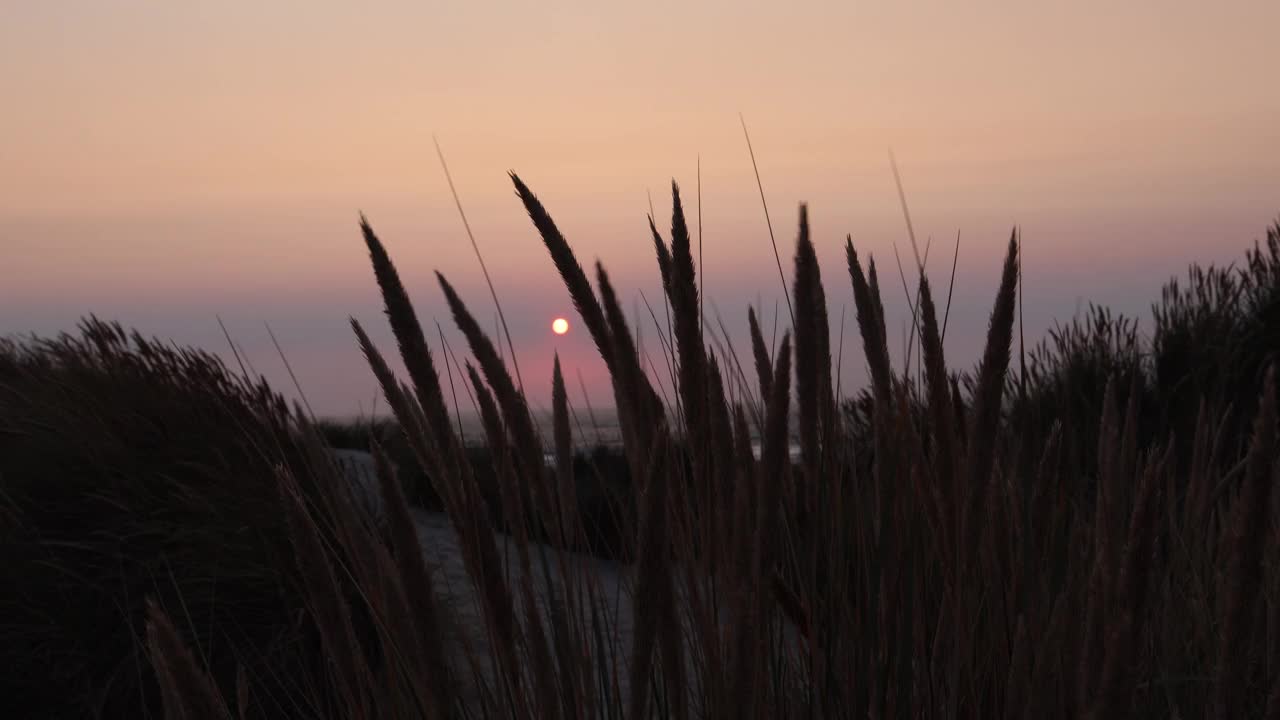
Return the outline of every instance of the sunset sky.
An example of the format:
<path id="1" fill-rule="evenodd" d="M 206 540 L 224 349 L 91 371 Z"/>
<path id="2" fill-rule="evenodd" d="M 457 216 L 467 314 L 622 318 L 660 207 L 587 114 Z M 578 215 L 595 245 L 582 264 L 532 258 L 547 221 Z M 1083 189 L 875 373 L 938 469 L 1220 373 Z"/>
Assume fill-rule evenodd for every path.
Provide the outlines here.
<path id="1" fill-rule="evenodd" d="M 137 2 L 126 0 L 7 0 L 0 4 L 0 334 L 68 331 L 87 313 L 225 354 L 219 316 L 258 370 L 293 395 L 265 327 L 272 327 L 317 412 L 344 416 L 368 409 L 376 388 L 347 327 L 347 316 L 358 317 L 390 353 L 391 343 L 356 222 L 362 210 L 385 242 L 410 288 L 435 348 L 437 319 L 459 357 L 464 351 L 431 273 L 446 274 L 481 317 L 495 313 L 431 142 L 438 137 L 507 315 L 532 399 L 547 401 L 553 352 L 559 351 L 578 405 L 580 371 L 596 407 L 609 403 L 608 379 L 505 173 L 514 169 L 538 193 L 585 264 L 601 259 L 638 318 L 655 364 L 661 356 L 640 292 L 661 312 L 659 286 L 645 219 L 651 198 L 664 233 L 670 223 L 670 181 L 677 179 L 696 223 L 699 157 L 706 293 L 743 351 L 748 302 L 765 305 L 767 329 L 782 292 L 738 113 L 750 132 L 789 281 L 798 202 L 808 202 L 837 340 L 845 306 L 844 386 L 860 386 L 864 373 L 842 248 L 846 232 L 882 266 L 891 335 L 900 338 L 905 298 L 893 264 L 893 244 L 911 255 L 888 157 L 895 152 L 920 241 L 932 238 L 931 276 L 945 286 L 957 231 L 962 241 L 947 352 L 958 366 L 977 359 L 1002 252 L 1013 224 L 1025 232 L 1026 326 L 1029 340 L 1091 300 L 1146 319 L 1163 282 L 1193 262 L 1233 262 L 1280 214 L 1280 97 L 1275 38 L 1280 2 L 754 3 Z M 550 330 L 559 314 L 574 325 L 562 338 Z"/>

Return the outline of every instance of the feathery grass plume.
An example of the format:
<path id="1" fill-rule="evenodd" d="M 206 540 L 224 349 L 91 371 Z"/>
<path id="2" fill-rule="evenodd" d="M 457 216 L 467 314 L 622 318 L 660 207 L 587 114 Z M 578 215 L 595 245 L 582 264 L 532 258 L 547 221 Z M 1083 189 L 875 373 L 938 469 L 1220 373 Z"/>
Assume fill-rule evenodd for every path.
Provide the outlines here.
<path id="1" fill-rule="evenodd" d="M 619 425 L 624 440 L 633 436 L 632 418 L 621 410 L 625 403 L 618 385 L 618 374 L 631 374 L 631 368 L 615 369 L 613 339 L 603 310 L 582 268 L 572 250 L 542 205 L 518 176 L 511 172 L 511 177 L 517 193 L 542 237 L 570 295 L 614 381 L 615 401 L 619 408 Z M 640 458 L 649 447 L 648 443 L 639 443 L 639 449 L 628 453 L 629 459 Z M 633 477 L 643 478 L 647 475 L 633 468 Z M 644 412 L 645 408 L 637 408 L 635 412 Z M 636 368 L 640 364 L 637 355 Z M 628 336 L 626 344 L 631 344 Z"/>
<path id="2" fill-rule="evenodd" d="M 800 437 L 802 457 L 806 473 L 805 484 L 810 488 L 809 501 L 816 504 L 816 489 L 821 467 L 821 452 L 827 437 L 827 425 L 832 414 L 831 363 L 826 302 L 816 252 L 810 237 L 807 208 L 803 203 L 800 207 L 798 236 L 795 257 L 795 278 L 793 284 L 797 314 L 795 332 L 796 399 L 798 407 L 798 432 Z M 815 512 L 817 507 L 809 507 L 810 512 Z"/>
<path id="3" fill-rule="evenodd" d="M 667 242 L 662 240 L 662 233 L 658 233 L 658 225 L 653 222 L 653 200 L 650 196 L 649 203 L 649 213 L 645 219 L 649 221 L 649 232 L 653 237 L 654 254 L 658 257 L 658 274 L 662 281 L 662 304 L 667 314 L 667 335 L 675 336 L 671 329 L 671 250 L 667 246 Z M 675 353 L 664 338 L 661 326 L 658 322 L 658 317 L 651 308 L 648 313 L 653 316 L 653 323 L 658 329 L 658 337 L 668 351 L 667 364 L 671 365 L 672 357 Z M 675 372 L 672 372 L 672 388 L 676 385 Z M 675 337 L 670 342 L 675 343 Z M 644 301 L 647 306 L 649 301 Z"/>
<path id="4" fill-rule="evenodd" d="M 1212 714 L 1219 720 L 1243 716 L 1247 710 L 1243 705 L 1247 656 L 1241 649 L 1248 646 L 1246 638 L 1254 618 L 1263 577 L 1263 557 L 1266 542 L 1277 451 L 1277 403 L 1276 368 L 1273 363 L 1267 370 L 1250 448 L 1247 457 L 1244 483 L 1231 509 L 1223 594 L 1224 602 L 1217 662 L 1213 683 Z"/>
<path id="5" fill-rule="evenodd" d="M 435 436 L 435 445 L 443 455 L 446 468 L 452 470 L 445 478 L 454 477 L 463 461 L 460 447 L 452 427 L 432 355 L 412 304 L 396 269 L 385 248 L 366 219 L 361 216 L 361 229 L 384 302 L 386 313 L 395 336 L 401 357 L 409 373 L 417 399 L 428 422 L 427 429 Z"/>
<path id="6" fill-rule="evenodd" d="M 887 333 L 885 325 L 885 315 L 874 257 L 869 257 L 867 272 L 867 278 L 870 296 L 874 303 L 875 307 L 875 316 L 878 320 L 880 336 L 886 338 L 887 345 Z"/>
<path id="7" fill-rule="evenodd" d="M 230 720 L 231 712 L 217 687 L 192 654 L 167 615 L 150 597 L 146 602 L 146 635 L 148 655 L 158 678 L 166 720 L 200 720 L 221 718 Z"/>
<path id="8" fill-rule="evenodd" d="M 669 294 L 671 302 L 678 359 L 679 393 L 684 411 L 686 430 L 693 453 L 695 489 L 706 480 L 705 444 L 706 440 L 706 393 L 705 376 L 706 358 L 701 332 L 696 272 L 693 263 L 690 238 L 682 207 L 678 185 L 672 181 L 673 208 L 672 213 L 671 248 L 672 260 Z M 703 515 L 707 510 L 701 505 L 698 512 Z"/>
<path id="9" fill-rule="evenodd" d="M 704 345 L 698 289 L 698 273 L 694 267 L 689 229 L 685 221 L 685 210 L 680 201 L 680 187 L 672 180 L 671 187 L 671 284 L 669 292 L 678 359 L 678 394 L 685 411 L 685 434 L 692 462 L 692 475 L 683 486 L 673 489 L 677 497 L 686 492 L 691 493 L 691 517 L 700 520 L 696 527 L 704 529 L 712 525 L 714 485 L 710 463 L 707 366 L 707 349 Z M 694 537 L 694 554 L 704 558 L 708 556 L 707 537 Z"/>
<path id="10" fill-rule="evenodd" d="M 298 492 L 297 483 L 288 469 L 279 470 L 279 490 L 286 520 L 304 587 L 307 606 L 313 616 L 334 673 L 332 680 L 344 703 L 344 712 L 353 717 L 370 717 L 370 700 L 366 692 L 372 687 L 370 671 L 365 663 L 363 651 L 356 637 L 348 604 L 313 519 Z"/>
<path id="11" fill-rule="evenodd" d="M 674 391 L 678 383 L 675 370 L 672 364 L 675 360 L 675 351 L 672 346 L 675 342 L 671 316 L 671 269 L 672 261 L 670 249 L 661 236 L 655 225 L 651 198 L 650 201 L 650 213 L 647 218 L 654 244 L 663 291 L 663 304 L 666 322 L 666 333 L 664 334 L 655 314 L 650 310 L 661 343 L 665 350 L 666 362 Z M 671 340 L 664 339 L 669 335 Z"/>
<path id="12" fill-rule="evenodd" d="M 419 407 L 414 409 L 412 396 L 402 390 L 384 358 L 355 318 L 349 318 L 350 323 L 362 352 L 375 376 L 391 409 L 419 463 L 430 479 L 436 492 L 446 507 L 459 507 L 458 491 L 453 476 L 447 467 L 433 436 L 422 421 Z"/>
<path id="13" fill-rule="evenodd" d="M 1017 229 L 1011 234 L 1000 286 L 992 313 L 986 346 L 977 383 L 962 484 L 967 495 L 961 520 L 964 536 L 961 548 L 964 563 L 968 563 L 975 557 L 983 523 L 988 487 L 993 468 L 996 438 L 1003 390 L 1010 357 L 1017 277 Z"/>
<path id="14" fill-rule="evenodd" d="M 955 434 L 955 415 L 935 307 L 928 278 L 921 273 L 919 290 L 922 321 L 921 330 L 921 346 L 923 350 L 929 413 L 931 419 L 935 452 L 933 459 L 936 482 L 948 505 L 954 502 L 957 494 L 955 483 L 955 464 L 958 458 L 958 446 Z M 954 537 L 952 529 L 943 528 L 949 537 Z"/>
<path id="15" fill-rule="evenodd" d="M 771 395 L 772 365 L 769 356 L 769 350 L 765 343 L 753 308 L 749 307 L 748 314 L 753 354 L 758 377 L 760 397 L 762 405 L 766 403 Z"/>
<path id="16" fill-rule="evenodd" d="M 471 314 L 453 287 L 441 273 L 437 272 L 436 277 L 452 313 L 456 324 L 467 340 L 472 353 L 492 390 L 508 431 L 511 435 L 521 464 L 521 470 L 532 486 L 539 504 L 538 510 L 544 522 L 548 519 L 551 507 L 543 472 L 542 445 L 524 397 L 519 391 L 498 355 L 496 348 Z"/>
<path id="17" fill-rule="evenodd" d="M 469 465 L 458 466 L 463 475 L 452 483 L 438 484 L 450 518 L 456 527 L 462 545 L 464 565 L 481 598 L 485 619 L 493 638 L 492 650 L 511 685 L 511 692 L 517 705 L 522 706 L 524 695 L 516 648 L 519 637 L 513 609 L 511 591 L 504 580 L 488 511 L 484 509 L 472 484 Z M 412 402 L 407 393 L 398 388 L 385 361 L 356 321 L 351 322 L 365 354 L 375 372 L 418 460 L 428 472 L 443 467 L 440 456 L 432 446 L 429 433 L 425 432 L 426 419 L 420 406 Z M 450 442 L 457 443 L 446 418 L 446 430 Z"/>
<path id="18" fill-rule="evenodd" d="M 564 547 L 569 547 L 577 538 L 577 520 L 576 495 L 574 482 L 571 432 L 569 423 L 568 400 L 557 351 L 553 360 L 552 389 L 553 431 L 559 504 L 557 515 L 560 519 L 562 537 L 561 542 Z"/>
<path id="19" fill-rule="evenodd" d="M 521 463 L 522 477 L 533 488 L 537 514 L 543 528 L 549 529 L 555 526 L 550 488 L 543 467 L 541 443 L 523 395 L 517 389 L 491 342 L 442 273 L 437 272 L 436 276 L 458 327 L 463 333 L 493 392 Z M 526 568 L 521 589 L 525 597 L 529 648 L 534 654 L 533 676 L 541 712 L 552 713 L 558 708 L 556 684 L 541 617 L 537 610 L 530 571 Z M 553 637 L 560 655 L 560 667 L 566 671 L 564 679 L 568 679 L 570 665 L 564 645 L 568 638 L 564 607 L 558 601 L 544 547 L 541 562 L 553 627 Z"/>
<path id="20" fill-rule="evenodd" d="M 522 488 L 520 493 L 514 495 L 516 502 L 508 504 L 509 496 L 515 492 L 515 471 L 511 464 L 511 449 L 504 422 L 492 394 L 471 361 L 467 359 L 464 363 L 467 380 L 472 388 L 496 479 L 496 486 L 481 488 L 497 496 L 502 504 L 502 516 L 509 529 L 514 529 L 519 533 L 528 533 L 528 520 L 522 502 L 528 488 Z"/>
<path id="21" fill-rule="evenodd" d="M 418 650 L 425 653 L 426 671 L 417 681 L 425 684 L 434 701 L 437 717 L 448 717 L 454 704 L 451 670 L 444 654 L 444 634 L 442 630 L 442 613 L 435 593 L 430 566 L 426 563 L 416 529 L 398 479 L 380 444 L 375 442 L 372 446 L 373 457 L 396 564 L 406 597 L 415 609 L 414 623 Z"/>
<path id="22" fill-rule="evenodd" d="M 611 350 L 614 362 L 611 374 L 618 419 L 628 463 L 633 477 L 642 482 L 648 477 L 649 450 L 653 447 L 657 420 L 663 417 L 662 404 L 645 375 L 623 312 L 604 266 L 599 261 L 596 265 L 598 285 L 613 346 Z M 635 487 L 638 492 L 644 488 L 638 482 Z"/>
<path id="23" fill-rule="evenodd" d="M 889 480 L 895 474 L 889 436 L 891 422 L 893 377 L 888 351 L 888 343 L 874 260 L 869 260 L 869 275 L 864 275 L 860 262 L 852 244 L 851 235 L 846 236 L 846 257 L 855 299 L 856 316 L 872 383 L 872 438 L 873 458 L 871 470 L 882 507 L 880 512 L 873 514 L 872 522 L 874 530 L 878 535 L 887 519 L 884 505 L 888 502 Z"/>
<path id="24" fill-rule="evenodd" d="M 520 199 L 543 240 L 581 317 L 606 365 L 612 370 L 613 364 L 609 332 L 603 313 L 582 267 L 565 239 L 543 206 L 529 188 L 515 173 L 511 171 L 510 176 Z"/>
<path id="25" fill-rule="evenodd" d="M 606 320 L 613 342 L 613 351 L 616 369 L 613 373 L 613 380 L 630 411 L 637 432 L 649 433 L 656 417 L 663 415 L 663 404 L 646 376 L 640 362 L 640 356 L 616 292 L 602 263 L 596 262 L 597 281 Z"/>
<path id="26" fill-rule="evenodd" d="M 552 385 L 553 432 L 558 493 L 558 506 L 556 512 L 561 538 L 561 547 L 567 551 L 575 547 L 582 537 L 573 466 L 573 454 L 567 393 L 557 352 L 554 356 Z M 573 652 L 565 654 L 565 661 L 576 660 L 561 670 L 567 682 L 564 698 L 573 700 L 566 709 L 565 717 L 576 717 L 584 708 L 584 695 L 591 692 L 591 671 L 588 658 L 579 650 L 586 641 L 586 629 L 580 612 L 582 601 L 580 584 L 585 578 L 570 568 L 565 555 L 561 555 L 559 560 L 568 611 L 573 619 L 568 625 L 567 629 L 572 639 Z"/>
<path id="27" fill-rule="evenodd" d="M 753 628 L 766 627 L 772 612 L 768 599 L 778 597 L 776 593 L 768 591 L 775 565 L 783 560 L 785 533 L 787 519 L 783 514 L 784 507 L 794 513 L 794 507 L 788 507 L 786 497 L 794 486 L 790 480 L 789 423 L 791 400 L 792 350 L 794 343 L 789 333 L 784 333 L 777 355 L 775 375 L 771 383 L 773 391 L 766 412 L 766 423 L 763 435 L 758 480 L 759 529 L 755 539 L 752 586 L 755 590 Z M 764 633 L 756 633 L 756 654 L 766 658 Z M 761 670 L 756 664 L 754 673 Z"/>
<path id="28" fill-rule="evenodd" d="M 532 576 L 532 562 L 530 556 L 530 507 L 534 504 L 527 484 L 521 482 L 512 464 L 511 448 L 501 414 L 493 397 L 476 368 L 468 360 L 466 367 L 467 377 L 474 388 L 483 426 L 485 430 L 497 484 L 496 492 L 508 533 L 514 533 L 518 563 L 522 573 L 520 577 L 522 594 L 528 599 L 530 589 L 527 583 Z M 502 569 L 507 582 L 511 581 L 510 566 L 504 552 Z M 531 605 L 526 603 L 526 612 Z"/>
<path id="29" fill-rule="evenodd" d="M 856 316 L 872 381 L 872 388 L 877 407 L 886 409 L 890 404 L 892 377 L 882 307 L 880 302 L 878 284 L 874 280 L 874 260 L 871 261 L 872 272 L 870 283 L 864 272 L 849 235 L 846 240 L 846 253 L 857 312 Z"/>
<path id="30" fill-rule="evenodd" d="M 670 293 L 670 284 L 672 257 L 670 251 L 655 225 L 654 218 L 650 215 L 647 219 L 655 247 L 655 252 L 659 268 L 660 275 L 665 293 Z"/>
<path id="31" fill-rule="evenodd" d="M 802 203 L 799 214 L 799 227 L 795 251 L 793 292 L 797 314 L 794 335 L 796 401 L 798 408 L 798 433 L 800 440 L 803 471 L 799 488 L 802 516 L 806 518 L 798 542 L 802 549 L 800 582 L 816 588 L 821 549 L 820 537 L 828 530 L 823 525 L 826 515 L 823 503 L 831 503 L 837 490 L 834 483 L 825 482 L 824 473 L 833 469 L 825 464 L 833 451 L 831 425 L 835 413 L 832 393 L 830 341 L 825 293 L 815 248 L 810 236 L 807 207 Z"/>
<path id="32" fill-rule="evenodd" d="M 753 533 L 749 577 L 736 595 L 737 619 L 732 646 L 730 695 L 725 706 L 728 711 L 727 717 L 746 717 L 757 714 L 763 660 L 766 653 L 767 633 L 763 632 L 766 611 L 765 600 L 772 595 L 763 590 L 772 574 L 779 531 L 780 508 L 788 463 L 788 415 L 790 402 L 791 348 L 790 333 L 784 333 L 779 349 L 766 416 L 766 427 L 762 439 L 761 461 L 755 484 L 759 522 Z"/>
<path id="33" fill-rule="evenodd" d="M 515 471 L 511 464 L 511 449 L 502 417 L 492 394 L 471 361 L 465 361 L 465 367 L 469 382 L 474 390 L 482 426 L 485 432 L 488 447 L 499 486 L 493 488 L 502 504 L 502 513 L 509 530 L 514 530 L 518 538 L 527 538 L 529 530 L 526 506 L 530 502 L 524 499 L 528 489 L 518 486 L 515 477 Z"/>

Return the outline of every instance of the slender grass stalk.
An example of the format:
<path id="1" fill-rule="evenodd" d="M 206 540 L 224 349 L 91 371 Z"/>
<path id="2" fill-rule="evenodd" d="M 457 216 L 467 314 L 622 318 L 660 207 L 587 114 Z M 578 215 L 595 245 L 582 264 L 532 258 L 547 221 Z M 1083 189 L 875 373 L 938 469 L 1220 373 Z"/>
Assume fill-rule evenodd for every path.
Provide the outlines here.
<path id="1" fill-rule="evenodd" d="M 444 353 L 446 369 L 452 398 L 455 418 L 457 420 L 458 436 L 460 442 L 464 447 L 466 444 L 466 438 L 458 402 L 456 390 L 453 377 L 452 365 L 444 334 L 440 322 L 435 322 L 442 348 L 446 348 Z"/>
<path id="2" fill-rule="evenodd" d="M 964 465 L 963 484 L 967 497 L 962 522 L 964 529 L 964 540 L 961 546 L 966 563 L 972 561 L 976 555 L 979 537 L 984 520 L 987 494 L 994 461 L 995 435 L 1009 360 L 1014 299 L 1017 279 L 1017 244 L 1015 231 L 1010 238 L 1001 284 L 992 313 L 986 348 L 980 369 L 968 441 L 968 449 Z"/>
<path id="3" fill-rule="evenodd" d="M 786 300 L 793 327 L 795 323 L 795 313 L 792 305 L 780 259 L 780 255 L 778 249 L 770 218 L 757 164 L 744 117 L 740 114 L 740 119 L 756 179 L 768 230 L 778 270 L 783 297 Z"/>
<path id="4" fill-rule="evenodd" d="M 432 138 L 436 152 L 463 225 L 491 294 L 511 355 L 513 368 L 516 374 L 519 387 L 523 393 L 523 384 L 519 368 L 517 356 L 505 317 L 493 283 L 486 266 L 472 230 L 465 214 L 438 140 L 434 134 Z"/>
<path id="5" fill-rule="evenodd" d="M 940 342 L 945 343 L 946 332 L 948 327 L 949 315 L 951 307 L 954 287 L 955 283 L 955 275 L 958 262 L 958 257 L 960 246 L 960 232 L 958 229 L 956 238 L 955 247 L 953 255 L 953 261 L 948 288 L 947 300 L 944 315 L 940 336 Z"/>

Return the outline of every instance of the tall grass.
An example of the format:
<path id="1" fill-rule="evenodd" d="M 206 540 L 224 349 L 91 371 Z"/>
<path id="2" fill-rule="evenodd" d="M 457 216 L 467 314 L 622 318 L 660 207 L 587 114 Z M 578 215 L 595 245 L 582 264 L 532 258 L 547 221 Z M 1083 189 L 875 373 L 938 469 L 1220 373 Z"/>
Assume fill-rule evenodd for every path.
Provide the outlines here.
<path id="1" fill-rule="evenodd" d="M 1100 311 L 1052 335 L 1016 377 L 1009 368 L 1020 277 L 1018 233 L 1010 237 L 980 365 L 971 374 L 948 367 L 932 289 L 918 264 L 919 375 L 892 368 L 876 265 L 845 240 L 849 280 L 872 386 L 843 413 L 834 388 L 827 297 L 805 208 L 800 209 L 790 298 L 796 321 L 772 353 L 751 311 L 753 379 L 707 334 L 684 210 L 674 184 L 669 244 L 651 223 L 657 263 L 672 316 L 669 357 L 677 387 L 670 407 L 655 389 L 605 266 L 596 264 L 594 285 L 539 198 L 513 173 L 512 181 L 611 377 L 629 479 L 627 618 L 583 557 L 581 487 L 603 480 L 573 464 L 570 411 L 558 360 L 553 375 L 552 467 L 519 384 L 453 284 L 438 275 L 441 291 L 474 359 L 467 372 L 488 439 L 489 480 L 477 474 L 449 412 L 428 342 L 385 244 L 363 220 L 362 233 L 408 379 L 398 379 L 359 322 L 351 323 L 416 468 L 396 468 L 373 441 L 386 522 L 381 526 L 351 503 L 306 416 L 279 406 L 267 390 L 232 389 L 212 361 L 171 356 L 133 381 L 117 369 L 158 356 L 159 348 L 96 324 L 75 340 L 3 353 L 5 443 L 23 443 L 56 410 L 56 427 L 109 438 L 118 427 L 94 421 L 88 386 L 112 394 L 159 377 L 217 410 L 228 399 L 261 397 L 223 420 L 238 425 L 228 444 L 264 436 L 242 460 L 262 470 L 232 493 L 202 481 L 135 475 L 100 493 L 91 487 L 136 460 L 85 452 L 91 482 L 46 489 L 35 471 L 5 474 L 7 555 L 33 577 L 3 595 L 9 632 L 24 642 L 7 657 L 47 657 L 47 672 L 76 659 L 57 687 L 112 697 L 116 705 L 88 705 L 103 716 L 130 703 L 172 716 L 408 717 L 937 717 L 960 718 L 1252 717 L 1280 712 L 1280 605 L 1276 380 L 1273 362 L 1280 281 L 1280 225 L 1240 271 L 1209 271 L 1190 294 L 1168 290 L 1148 351 L 1129 324 Z M 483 626 L 466 628 L 419 543 L 402 479 L 407 470 L 426 478 L 454 527 Z M 115 652 L 77 654 L 77 634 L 38 635 L 58 596 L 78 587 L 97 587 L 116 621 Z M 212 580 L 238 571 L 258 581 L 282 570 L 265 588 L 283 606 L 261 622 L 268 642 L 221 641 L 244 614 L 245 583 L 219 602 L 224 614 L 191 612 L 193 599 L 214 606 Z M 232 530 L 182 513 L 169 524 L 139 517 L 192 506 L 229 514 L 268 539 L 225 558 L 235 568 L 211 569 L 211 534 Z M 144 530 L 155 544 L 120 551 L 132 561 L 174 560 L 173 537 L 199 540 L 165 586 L 144 566 L 120 589 L 103 551 Z M 108 534 L 77 535 L 49 506 L 71 492 L 90 499 L 76 518 L 100 529 L 95 502 L 115 510 Z M 307 636 L 321 661 L 278 648 Z M 1225 341 L 1221 357 L 1183 336 Z M 69 387 L 76 393 L 53 401 L 28 395 Z M 178 411 L 167 404 L 137 411 L 168 419 Z M 1209 361 L 1225 361 L 1225 378 L 1203 371 Z M 132 498 L 143 487 L 161 489 L 159 497 Z M 114 417 L 132 401 L 112 395 Z M 799 462 L 789 458 L 792 434 L 799 437 Z"/>

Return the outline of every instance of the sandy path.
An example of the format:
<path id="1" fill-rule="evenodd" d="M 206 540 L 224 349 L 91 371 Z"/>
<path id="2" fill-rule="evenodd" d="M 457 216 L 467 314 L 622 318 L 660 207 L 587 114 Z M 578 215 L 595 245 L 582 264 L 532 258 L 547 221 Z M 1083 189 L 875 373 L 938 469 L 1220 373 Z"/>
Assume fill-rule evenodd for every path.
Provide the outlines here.
<path id="1" fill-rule="evenodd" d="M 633 566 L 621 565 L 589 555 L 564 552 L 532 542 L 529 547 L 533 589 L 545 629 L 550 627 L 547 584 L 542 562 L 545 557 L 555 595 L 563 606 L 565 599 L 561 562 L 568 562 L 571 587 L 585 598 L 589 585 L 601 623 L 610 672 L 615 674 L 621 698 L 629 695 L 628 669 L 634 640 Z M 450 652 L 463 684 L 463 692 L 472 703 L 478 698 L 470 658 L 476 657 L 479 673 L 489 683 L 493 677 L 481 605 L 463 561 L 459 535 L 445 513 L 411 509 L 424 555 L 431 567 L 438 596 L 453 620 Z M 367 453 L 344 450 L 335 452 L 342 466 L 357 485 L 357 498 L 376 516 L 381 514 L 381 502 L 377 496 L 371 457 Z M 498 552 L 507 564 L 506 572 L 522 626 L 526 625 L 520 587 L 524 580 L 515 539 L 497 532 Z M 693 638 L 688 616 L 687 584 L 676 601 L 682 616 L 682 638 Z M 689 691 L 697 697 L 693 666 L 693 648 L 686 642 L 686 667 L 690 668 Z M 796 648 L 795 630 L 788 628 L 788 643 Z M 722 623 L 728 613 L 721 611 Z"/>

